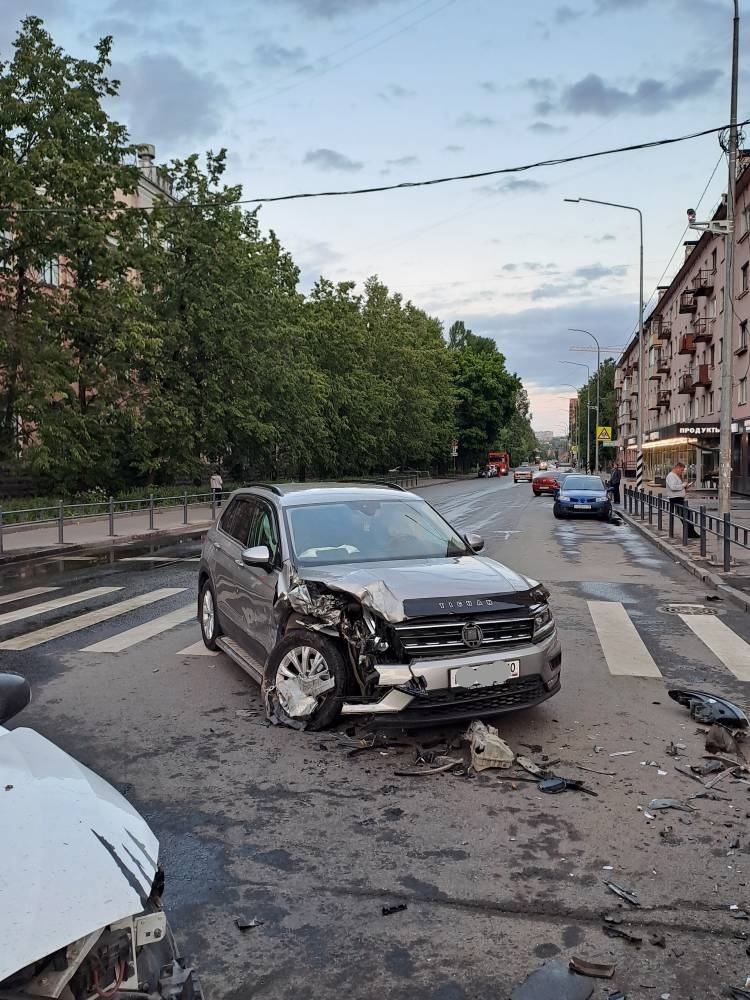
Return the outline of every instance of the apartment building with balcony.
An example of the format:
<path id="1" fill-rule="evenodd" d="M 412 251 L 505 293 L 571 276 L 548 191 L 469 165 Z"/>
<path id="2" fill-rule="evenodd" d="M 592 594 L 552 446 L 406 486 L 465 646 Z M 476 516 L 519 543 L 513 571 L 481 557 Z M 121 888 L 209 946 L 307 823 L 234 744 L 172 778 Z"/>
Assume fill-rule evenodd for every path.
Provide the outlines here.
<path id="1" fill-rule="evenodd" d="M 725 237 L 706 233 L 684 244 L 684 261 L 669 285 L 659 288 L 657 302 L 644 321 L 644 353 L 645 363 L 643 399 L 639 395 L 637 335 L 630 341 L 618 362 L 615 380 L 620 449 L 626 472 L 635 470 L 637 415 L 643 420 L 644 476 L 646 481 L 660 484 L 677 460 L 686 463 L 688 477 L 703 486 L 714 485 L 717 479 L 722 363 L 725 353 L 723 338 L 724 309 L 732 308 L 733 388 L 732 400 L 733 462 L 732 484 L 735 491 L 750 495 L 750 400 L 748 393 L 750 358 L 750 156 L 741 156 L 736 195 L 734 302 L 726 306 L 724 285 Z M 726 205 L 723 201 L 714 214 L 714 220 L 726 217 Z"/>

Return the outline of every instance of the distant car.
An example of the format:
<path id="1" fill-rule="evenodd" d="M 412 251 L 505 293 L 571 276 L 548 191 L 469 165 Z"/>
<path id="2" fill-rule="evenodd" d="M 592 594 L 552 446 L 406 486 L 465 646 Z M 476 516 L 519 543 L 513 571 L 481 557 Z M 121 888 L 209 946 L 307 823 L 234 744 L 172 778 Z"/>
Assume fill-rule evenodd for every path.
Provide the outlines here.
<path id="1" fill-rule="evenodd" d="M 498 473 L 496 466 L 489 465 L 485 467 L 480 469 L 478 473 L 478 477 L 490 478 L 497 477 Z"/>
<path id="2" fill-rule="evenodd" d="M 546 472 L 542 471 L 535 474 L 532 480 L 532 489 L 535 496 L 539 496 L 545 493 L 552 495 L 556 494 L 559 487 L 559 478 L 557 472 Z"/>
<path id="3" fill-rule="evenodd" d="M 514 484 L 523 481 L 532 482 L 534 474 L 532 468 L 528 465 L 522 465 L 514 470 Z"/>
<path id="4" fill-rule="evenodd" d="M 548 468 L 548 462 L 543 460 L 541 462 L 540 460 L 538 467 L 539 471 L 546 471 Z"/>
<path id="5" fill-rule="evenodd" d="M 612 508 L 611 500 L 606 487 L 601 477 L 576 474 L 568 474 L 563 479 L 556 497 L 553 512 L 557 519 L 577 515 L 594 516 L 606 520 L 610 519 Z"/>

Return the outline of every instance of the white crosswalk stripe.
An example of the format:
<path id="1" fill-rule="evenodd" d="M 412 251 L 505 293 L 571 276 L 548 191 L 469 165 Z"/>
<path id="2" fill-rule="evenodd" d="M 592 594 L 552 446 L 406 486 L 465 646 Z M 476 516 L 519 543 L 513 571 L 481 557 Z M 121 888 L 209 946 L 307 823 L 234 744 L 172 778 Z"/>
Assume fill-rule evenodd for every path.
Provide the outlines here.
<path id="1" fill-rule="evenodd" d="M 37 616 L 47 612 L 56 610 L 97 597 L 115 593 L 123 588 L 117 587 L 98 587 L 63 597 L 55 598 L 35 605 L 29 606 L 9 612 L 0 615 L 0 626 Z"/>
<path id="2" fill-rule="evenodd" d="M 128 649 L 137 644 L 196 618 L 196 608 L 195 603 L 190 604 L 145 623 L 126 630 L 114 636 L 83 648 L 81 652 L 115 653 Z"/>
<path id="3" fill-rule="evenodd" d="M 648 651 L 626 610 L 620 602 L 588 601 L 589 610 L 597 633 L 608 668 L 612 675 L 661 678 L 661 672 Z"/>
<path id="4" fill-rule="evenodd" d="M 750 645 L 718 618 L 711 615 L 679 615 L 681 619 L 691 630 L 731 672 L 737 678 L 742 681 L 750 681 Z"/>
<path id="5" fill-rule="evenodd" d="M 179 651 L 176 655 L 203 656 L 212 656 L 214 657 L 219 655 L 219 651 L 213 651 L 208 649 L 201 639 L 195 643 Z"/>
<path id="6" fill-rule="evenodd" d="M 186 588 L 161 588 L 69 619 L 63 620 L 55 624 L 0 642 L 0 650 L 24 650 L 50 641 L 114 618 L 126 613 L 149 605 L 161 600 L 184 592 Z M 111 591 L 120 588 L 99 588 Z"/>
<path id="7" fill-rule="evenodd" d="M 59 587 L 35 587 L 0 596 L 0 605 L 38 596 L 59 590 Z"/>

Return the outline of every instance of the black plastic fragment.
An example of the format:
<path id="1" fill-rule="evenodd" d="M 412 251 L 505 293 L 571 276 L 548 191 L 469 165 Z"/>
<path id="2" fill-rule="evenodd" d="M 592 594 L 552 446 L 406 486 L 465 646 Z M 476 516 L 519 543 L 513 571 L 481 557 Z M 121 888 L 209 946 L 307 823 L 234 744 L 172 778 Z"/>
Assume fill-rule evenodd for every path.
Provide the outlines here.
<path id="1" fill-rule="evenodd" d="M 672 689 L 668 691 L 670 698 L 690 711 L 693 718 L 700 722 L 709 723 L 718 723 L 733 728 L 747 728 L 749 724 L 748 717 L 740 708 L 731 702 L 717 695 L 702 691 L 683 689 Z"/>
<path id="2" fill-rule="evenodd" d="M 391 906 L 382 906 L 382 915 L 386 916 L 390 915 L 407 910 L 408 906 L 405 902 L 400 904 L 395 904 Z"/>

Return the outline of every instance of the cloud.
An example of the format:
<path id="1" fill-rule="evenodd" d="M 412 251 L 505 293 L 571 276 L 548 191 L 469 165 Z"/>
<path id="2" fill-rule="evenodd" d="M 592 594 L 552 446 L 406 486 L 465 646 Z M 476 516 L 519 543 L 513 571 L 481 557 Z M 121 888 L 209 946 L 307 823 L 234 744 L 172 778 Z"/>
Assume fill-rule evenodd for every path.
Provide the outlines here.
<path id="1" fill-rule="evenodd" d="M 458 153 L 464 151 L 464 147 L 460 145 L 448 145 L 443 147 L 444 151 L 452 153 Z"/>
<path id="2" fill-rule="evenodd" d="M 711 90 L 723 74 L 720 69 L 707 69 L 686 71 L 675 83 L 649 78 L 640 80 L 631 91 L 608 84 L 597 74 L 591 73 L 563 89 L 557 109 L 576 115 L 589 114 L 605 117 L 622 112 L 632 112 L 642 114 L 656 114 L 670 109 L 684 101 L 704 95 Z M 548 99 L 535 105 L 536 114 L 547 114 L 555 108 Z"/>
<path id="3" fill-rule="evenodd" d="M 303 163 L 311 164 L 325 170 L 357 171 L 362 169 L 364 165 L 361 161 L 356 161 L 337 151 L 327 148 L 320 148 L 308 151 L 305 155 Z"/>
<path id="4" fill-rule="evenodd" d="M 606 266 L 597 264 L 579 267 L 575 269 L 573 273 L 576 277 L 585 279 L 587 281 L 594 281 L 601 280 L 608 277 L 622 277 L 626 274 L 628 269 L 627 265 L 622 265 Z"/>
<path id="5" fill-rule="evenodd" d="M 284 0 L 285 4 L 290 5 L 310 17 L 330 20 L 345 14 L 357 14 L 364 13 L 382 6 L 392 5 L 396 0 Z M 272 8 L 278 5 L 279 0 L 266 0 L 267 5 Z"/>
<path id="6" fill-rule="evenodd" d="M 20 28 L 22 19 L 32 13 L 46 20 L 53 19 L 66 13 L 64 0 L 36 0 L 32 3 L 27 0 L 2 0 L 0 7 L 1 12 L 0 21 L 0 58 L 5 59 L 12 58 L 11 46 Z"/>
<path id="7" fill-rule="evenodd" d="M 379 93 L 379 96 L 386 101 L 393 100 L 399 100 L 409 98 L 416 95 L 416 91 L 407 88 L 397 84 L 389 84 L 385 89 Z"/>
<path id="8" fill-rule="evenodd" d="M 556 8 L 553 17 L 554 21 L 559 25 L 564 25 L 577 20 L 583 16 L 583 11 L 573 8 L 566 4 L 564 4 Z"/>
<path id="9" fill-rule="evenodd" d="M 553 92 L 556 88 L 555 82 L 551 78 L 531 77 L 525 80 L 522 85 L 524 88 L 529 90 L 533 93 L 538 95 L 549 94 Z"/>
<path id="10" fill-rule="evenodd" d="M 457 120 L 457 125 L 464 127 L 476 127 L 483 128 L 494 127 L 500 124 L 499 120 L 489 115 L 478 115 L 472 112 L 466 112 Z"/>
<path id="11" fill-rule="evenodd" d="M 610 233 L 606 233 L 601 236 L 593 239 L 593 242 L 598 243 L 602 243 L 616 241 L 615 235 Z"/>
<path id="12" fill-rule="evenodd" d="M 633 11 L 645 7 L 651 0 L 595 0 L 595 12 L 601 14 Z"/>
<path id="13" fill-rule="evenodd" d="M 492 81 L 482 81 L 479 83 L 479 87 L 486 92 L 490 94 L 494 94 L 498 93 L 499 89 L 498 85 Z"/>
<path id="14" fill-rule="evenodd" d="M 299 67 L 306 60 L 306 50 L 299 46 L 290 48 L 277 43 L 263 43 L 256 46 L 253 51 L 254 60 L 261 66 L 268 68 L 285 68 L 294 69 Z"/>
<path id="15" fill-rule="evenodd" d="M 479 190 L 491 194 L 514 194 L 536 192 L 547 190 L 548 184 L 531 179 L 513 178 L 494 184 L 484 186 Z"/>
<path id="16" fill-rule="evenodd" d="M 229 94 L 225 86 L 210 74 L 197 71 L 186 65 L 172 54 L 163 52 L 154 54 L 144 54 L 127 63 L 122 63 L 113 67 L 113 75 L 121 81 L 120 102 L 125 108 L 131 133 L 135 141 L 152 141 L 176 144 L 191 141 L 203 141 L 221 130 L 224 115 L 229 105 Z"/>
<path id="17" fill-rule="evenodd" d="M 409 155 L 387 160 L 385 165 L 392 166 L 407 166 L 419 163 L 419 157 L 412 155 Z"/>
<path id="18" fill-rule="evenodd" d="M 566 126 L 556 126 L 544 121 L 537 121 L 528 126 L 528 131 L 536 134 L 543 135 L 559 134 L 567 131 Z"/>

